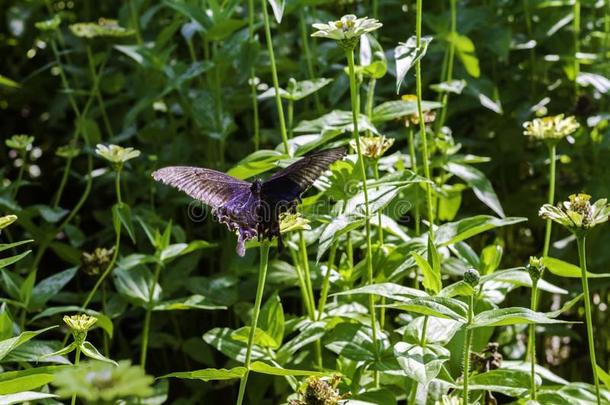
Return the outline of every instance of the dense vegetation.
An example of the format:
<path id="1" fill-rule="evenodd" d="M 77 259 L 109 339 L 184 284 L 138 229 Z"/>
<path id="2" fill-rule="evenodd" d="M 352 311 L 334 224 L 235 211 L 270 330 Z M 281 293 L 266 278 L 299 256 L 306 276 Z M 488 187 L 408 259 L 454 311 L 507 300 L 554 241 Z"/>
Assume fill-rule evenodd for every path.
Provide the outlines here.
<path id="1" fill-rule="evenodd" d="M 0 403 L 267 404 L 458 404 L 473 403 L 610 404 L 609 247 L 610 145 L 610 1 L 356 0 L 325 1 L 143 0 L 107 1 L 0 1 L 0 156 Z M 344 145 L 349 155 L 333 164 L 303 197 L 296 214 L 282 216 L 283 249 L 274 241 L 247 240 L 244 258 L 236 254 L 236 235 L 214 219 L 208 206 L 153 180 L 150 173 L 164 166 L 185 165 L 213 168 L 240 179 L 264 178 L 313 151 Z"/>

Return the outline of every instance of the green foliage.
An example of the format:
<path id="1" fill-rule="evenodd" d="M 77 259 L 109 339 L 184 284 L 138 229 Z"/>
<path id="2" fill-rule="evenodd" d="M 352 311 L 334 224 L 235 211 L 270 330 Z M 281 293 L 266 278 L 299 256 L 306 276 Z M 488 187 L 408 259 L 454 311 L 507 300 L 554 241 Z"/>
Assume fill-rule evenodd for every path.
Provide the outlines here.
<path id="1" fill-rule="evenodd" d="M 403 4 L 391 1 L 196 1 L 20 2 L 12 0 L 2 4 L 0 87 L 0 246 L 0 404 L 73 402 L 143 404 L 233 403 L 242 389 L 242 403 L 456 404 L 497 402 L 555 404 L 610 402 L 608 306 L 610 266 L 607 198 L 610 194 L 610 114 L 610 7 L 607 2 L 559 1 L 513 2 L 417 0 Z M 296 214 L 282 217 L 283 250 L 272 240 L 267 273 L 259 273 L 258 239 L 249 240 L 245 257 L 235 256 L 235 236 L 215 221 L 211 208 L 152 180 L 151 172 L 168 165 L 202 166 L 242 179 L 266 178 L 310 152 L 337 146 L 348 147 L 348 157 L 334 163 L 299 201 Z M 259 276 L 265 274 L 260 303 L 254 306 Z M 527 271 L 530 256 L 542 257 L 533 274 Z M 354 51 L 354 64 L 346 63 L 345 50 Z M 354 142 L 355 127 L 364 142 Z"/>

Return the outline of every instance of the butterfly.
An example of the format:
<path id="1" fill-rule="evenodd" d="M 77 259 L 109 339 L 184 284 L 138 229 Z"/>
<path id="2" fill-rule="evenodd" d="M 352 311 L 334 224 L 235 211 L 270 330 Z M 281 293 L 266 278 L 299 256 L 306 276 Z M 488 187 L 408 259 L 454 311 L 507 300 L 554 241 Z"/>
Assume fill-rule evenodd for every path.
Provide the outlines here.
<path id="1" fill-rule="evenodd" d="M 252 182 L 241 180 L 221 172 L 205 168 L 182 166 L 164 167 L 152 173 L 152 177 L 157 181 L 170 185 L 211 207 L 213 215 L 220 223 L 224 223 L 230 231 L 235 232 L 238 237 L 236 252 L 243 257 L 245 253 L 245 242 L 257 237 L 259 241 L 278 237 L 278 248 L 282 249 L 282 241 L 279 226 L 279 215 L 284 212 L 294 212 L 302 194 L 309 189 L 317 178 L 334 162 L 343 158 L 347 152 L 345 147 L 338 147 L 309 154 L 287 167 L 277 172 L 265 181 L 258 179 Z"/>

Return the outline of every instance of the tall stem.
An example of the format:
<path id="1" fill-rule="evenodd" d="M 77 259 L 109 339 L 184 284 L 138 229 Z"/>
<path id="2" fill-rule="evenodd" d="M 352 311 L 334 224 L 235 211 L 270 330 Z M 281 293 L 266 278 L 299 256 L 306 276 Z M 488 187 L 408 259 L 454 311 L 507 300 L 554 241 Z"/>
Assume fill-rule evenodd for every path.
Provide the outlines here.
<path id="1" fill-rule="evenodd" d="M 549 150 L 550 167 L 549 176 L 548 204 L 553 205 L 554 203 L 555 188 L 556 166 L 556 144 L 551 144 L 548 146 Z M 552 220 L 547 219 L 546 224 L 544 244 L 543 251 L 543 257 L 548 256 L 550 247 L 552 226 Z"/>
<path id="2" fill-rule="evenodd" d="M 429 164 L 428 159 L 429 159 L 427 139 L 426 131 L 422 107 L 422 94 L 421 71 L 421 60 L 418 60 L 415 67 L 416 73 L 416 83 L 417 103 L 420 131 L 420 135 L 422 142 L 423 153 L 422 162 L 425 178 L 431 180 Z M 434 241 L 434 220 L 432 198 L 432 190 L 430 184 L 426 182 L 425 186 L 426 190 L 427 211 L 429 223 L 429 235 L 433 243 Z M 417 0 L 416 25 L 416 45 L 418 49 L 421 45 L 422 5 L 422 0 Z M 453 6 L 456 0 L 452 0 L 452 4 Z"/>
<path id="3" fill-rule="evenodd" d="M 15 187 L 12 191 L 12 195 L 11 196 L 13 200 L 17 198 L 18 191 L 21 185 L 25 168 L 27 164 L 27 150 L 23 149 L 21 153 L 21 157 L 22 163 L 18 173 L 18 176 L 15 183 Z"/>
<path id="4" fill-rule="evenodd" d="M 80 346 L 77 346 L 75 350 L 75 357 L 74 366 L 78 366 L 79 364 L 81 351 Z M 73 394 L 71 398 L 71 405 L 75 405 L 76 403 L 76 394 Z"/>
<path id="5" fill-rule="evenodd" d="M 410 125 L 407 129 L 408 133 L 409 153 L 411 166 L 411 170 L 416 174 L 418 174 L 418 170 L 414 139 L 414 131 Z M 419 187 L 420 186 L 416 185 L 415 190 L 415 197 L 414 216 L 415 226 L 414 224 L 415 235 L 418 236 L 420 235 L 420 214 L 418 201 L 419 199 Z"/>
<path id="6" fill-rule="evenodd" d="M 253 64 L 250 70 L 250 79 L 249 81 L 251 89 L 251 98 L 253 114 L 254 142 L 255 150 L 258 150 L 260 146 L 260 129 L 257 98 L 255 78 L 255 68 Z M 249 46 L 253 45 L 254 39 L 254 0 L 248 0 L 248 24 L 249 42 Z"/>
<path id="7" fill-rule="evenodd" d="M 262 242 L 260 249 L 260 257 L 258 281 L 254 307 L 250 329 L 249 333 L 244 365 L 246 369 L 246 371 L 240 382 L 237 405 L 242 405 L 244 399 L 247 382 L 250 369 L 251 358 L 253 342 L 260 312 L 268 266 L 269 244 L 266 242 Z"/>
<path id="8" fill-rule="evenodd" d="M 536 339 L 535 332 L 536 324 L 530 324 L 529 327 L 528 346 L 529 344 L 530 370 L 530 374 L 531 380 L 530 384 L 531 394 L 531 400 L 535 402 L 537 398 L 536 375 L 535 367 L 536 365 Z M 537 285 L 538 281 L 536 280 L 532 282 L 531 303 L 531 307 L 532 311 L 536 311 L 537 303 Z"/>
<path id="9" fill-rule="evenodd" d="M 315 303 L 313 295 L 313 289 L 311 281 L 311 277 L 308 258 L 307 253 L 307 249 L 303 231 L 299 231 L 299 251 L 301 255 L 301 264 L 304 271 L 304 276 L 305 284 L 307 291 L 307 298 L 309 302 L 309 306 L 312 308 L 315 308 Z"/>
<path id="10" fill-rule="evenodd" d="M 360 108 L 358 91 L 356 82 L 354 56 L 354 49 L 350 48 L 345 50 L 348 63 L 353 126 L 353 136 L 355 141 L 358 157 L 360 173 L 363 188 L 365 211 L 366 256 L 367 274 L 367 283 L 371 286 L 374 282 L 373 278 L 372 257 L 370 216 L 367 181 L 364 159 L 361 149 L 359 132 L 358 127 L 358 121 Z M 371 320 L 372 334 L 376 355 L 378 350 L 377 343 L 377 325 L 374 300 L 374 295 L 369 294 L 369 309 Z M 379 374 L 376 370 L 375 375 L 375 384 L 378 385 L 379 381 Z"/>
<path id="11" fill-rule="evenodd" d="M 573 11 L 574 17 L 573 21 L 574 49 L 573 61 L 574 79 L 574 101 L 578 100 L 579 93 L 579 89 L 577 81 L 580 71 L 580 66 L 578 58 L 578 54 L 580 53 L 580 44 L 581 10 L 580 0 L 575 0 L 573 6 Z"/>
<path id="12" fill-rule="evenodd" d="M 263 12 L 265 30 L 265 34 L 271 67 L 272 79 L 275 92 L 275 99 L 279 122 L 283 146 L 286 154 L 289 154 L 288 139 L 284 115 L 282 102 L 279 90 L 279 83 L 271 34 L 269 17 L 267 7 L 267 0 L 261 0 Z"/>
<path id="13" fill-rule="evenodd" d="M 291 137 L 292 139 L 293 116 L 294 118 L 294 102 L 292 99 L 288 100 L 288 113 L 287 111 L 288 119 L 288 123 L 287 128 L 288 136 L 289 140 Z"/>
<path id="14" fill-rule="evenodd" d="M 469 296 L 468 313 L 468 322 L 466 326 L 465 335 L 463 355 L 463 399 L 462 403 L 466 405 L 468 404 L 469 390 L 468 386 L 469 382 L 470 358 L 470 352 L 472 341 L 472 331 L 469 327 L 472 323 L 473 317 L 474 295 Z"/>
<path id="15" fill-rule="evenodd" d="M 336 255 L 337 247 L 336 241 L 331 247 L 329 257 L 327 264 L 327 271 L 323 280 L 320 296 L 318 303 L 318 307 L 317 320 L 320 320 L 323 314 L 327 299 L 330 286 L 330 278 Z"/>
<path id="16" fill-rule="evenodd" d="M 143 39 L 141 35 L 140 28 L 138 12 L 135 6 L 134 0 L 128 0 L 129 4 L 130 12 L 130 14 L 136 35 L 136 37 L 138 44 L 142 44 L 143 43 Z"/>
<path id="17" fill-rule="evenodd" d="M 447 64 L 445 72 L 444 70 L 445 75 L 442 79 L 442 81 L 448 81 L 452 80 L 455 49 L 455 40 L 457 21 L 457 9 L 456 4 L 457 0 L 450 0 L 451 10 L 450 32 L 454 37 L 449 43 L 449 48 L 447 56 Z M 449 96 L 449 92 L 444 92 L 441 100 L 442 104 L 440 116 L 436 123 L 436 133 L 438 134 L 445 122 L 447 112 L 447 108 Z M 418 29 L 421 33 L 421 10 L 418 8 Z M 418 7 L 419 7 L 421 2 L 418 1 Z M 419 40 L 416 45 L 419 47 Z M 420 36 L 418 35 L 418 41 Z M 420 117 L 420 123 L 421 121 L 421 115 Z"/>
<path id="18" fill-rule="evenodd" d="M 142 335 L 141 347 L 140 360 L 140 365 L 144 370 L 146 364 L 148 344 L 149 339 L 150 325 L 151 320 L 152 310 L 155 304 L 154 299 L 154 291 L 159 279 L 160 272 L 162 267 L 161 264 L 157 263 L 155 268 L 154 275 L 149 287 L 149 295 L 146 310 Z"/>
<path id="19" fill-rule="evenodd" d="M 313 80 L 315 77 L 312 58 L 309 46 L 309 38 L 307 34 L 306 18 L 305 7 L 301 7 L 300 12 L 299 20 L 299 24 L 301 36 L 302 47 L 307 66 L 308 75 L 310 80 Z M 318 92 L 313 93 L 317 113 L 321 113 L 322 109 L 319 97 Z"/>
<path id="20" fill-rule="evenodd" d="M 588 281 L 586 258 L 586 237 L 583 235 L 576 235 L 581 273 L 582 285 L 584 297 L 587 333 L 591 368 L 595 385 L 597 404 L 601 405 L 600 389 L 598 376 L 597 375 L 597 368 L 592 321 L 592 313 Z"/>

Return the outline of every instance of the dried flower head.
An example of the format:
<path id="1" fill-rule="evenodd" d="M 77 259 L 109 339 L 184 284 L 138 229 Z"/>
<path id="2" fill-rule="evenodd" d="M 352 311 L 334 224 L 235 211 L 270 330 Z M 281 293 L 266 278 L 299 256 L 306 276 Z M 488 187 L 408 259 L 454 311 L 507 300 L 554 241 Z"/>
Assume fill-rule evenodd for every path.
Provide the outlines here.
<path id="1" fill-rule="evenodd" d="M 60 146 L 55 152 L 56 156 L 61 157 L 66 159 L 70 159 L 76 157 L 80 152 L 79 148 L 71 144 L 67 144 L 67 145 Z"/>
<path id="2" fill-rule="evenodd" d="M 90 329 L 94 326 L 98 319 L 94 317 L 84 314 L 78 314 L 70 316 L 67 315 L 63 317 L 64 323 L 69 327 L 73 335 L 74 339 L 77 344 L 81 344 L 86 339 L 87 333 Z"/>
<path id="3" fill-rule="evenodd" d="M 341 395 L 337 387 L 341 380 L 341 376 L 334 376 L 329 380 L 316 377 L 311 377 L 306 380 L 306 385 L 299 400 L 290 401 L 289 405 L 337 405 L 345 399 L 350 394 Z"/>
<path id="4" fill-rule="evenodd" d="M 598 200 L 593 204 L 590 203 L 591 196 L 587 194 L 582 193 L 569 195 L 569 200 L 560 203 L 556 206 L 548 204 L 543 205 L 539 211 L 539 215 L 543 218 L 552 220 L 564 226 L 574 233 L 585 231 L 597 225 L 607 221 L 610 215 L 610 204 L 607 203 L 607 199 L 602 199 Z"/>
<path id="5" fill-rule="evenodd" d="M 56 374 L 53 384 L 58 387 L 58 395 L 65 398 L 74 395 L 82 399 L 84 403 L 119 403 L 119 399 L 130 397 L 137 397 L 144 398 L 153 394 L 152 384 L 154 380 L 140 367 L 131 365 L 129 361 L 122 361 L 116 366 L 104 362 L 92 361 L 62 370 Z"/>
<path id="6" fill-rule="evenodd" d="M 335 21 L 331 21 L 327 24 L 319 23 L 312 24 L 317 31 L 312 34 L 312 37 L 320 37 L 337 40 L 340 46 L 346 49 L 353 49 L 356 45 L 361 35 L 370 32 L 375 31 L 383 25 L 378 20 L 371 18 L 358 18 L 354 15 L 351 14 L 342 16 L 340 20 Z"/>
<path id="7" fill-rule="evenodd" d="M 105 270 L 109 264 L 112 256 L 114 252 L 115 248 L 113 246 L 111 249 L 101 248 L 97 247 L 92 253 L 83 252 L 81 256 L 81 264 L 84 272 L 89 275 L 93 276 L 101 274 Z"/>
<path id="8" fill-rule="evenodd" d="M 21 134 L 22 135 L 14 135 L 9 139 L 5 140 L 5 144 L 10 148 L 15 150 L 24 151 L 30 150 L 34 141 L 34 136 L 30 136 Z"/>
<path id="9" fill-rule="evenodd" d="M 301 230 L 310 230 L 311 226 L 309 225 L 310 221 L 302 216 L 300 213 L 285 213 L 280 215 L 280 233 L 284 233 Z"/>
<path id="10" fill-rule="evenodd" d="M 124 147 L 117 145 L 112 144 L 108 145 L 98 144 L 96 147 L 96 153 L 103 158 L 114 164 L 120 165 L 127 161 L 140 156 L 141 152 L 138 150 L 131 147 Z"/>
<path id="11" fill-rule="evenodd" d="M 368 157 L 372 159 L 378 159 L 392 146 L 394 142 L 394 138 L 387 138 L 383 136 L 368 136 L 360 137 L 359 142 L 361 151 L 363 155 Z M 354 140 L 350 140 L 350 145 L 353 149 L 357 149 L 356 143 Z"/>
<path id="12" fill-rule="evenodd" d="M 419 125 L 419 114 L 417 110 L 412 113 L 404 116 L 405 127 L 415 126 Z M 422 113 L 425 125 L 430 124 L 434 122 L 436 118 L 436 111 L 430 109 L 426 109 L 422 104 Z M 401 97 L 401 100 L 414 103 L 417 102 L 417 96 L 413 94 L 406 94 Z"/>
<path id="13" fill-rule="evenodd" d="M 574 116 L 566 117 L 564 119 L 564 114 L 560 114 L 555 116 L 549 116 L 535 119 L 531 121 L 528 121 L 523 124 L 524 130 L 524 135 L 529 136 L 537 140 L 552 141 L 558 141 L 573 133 L 579 128 L 579 124 L 576 120 Z"/>

